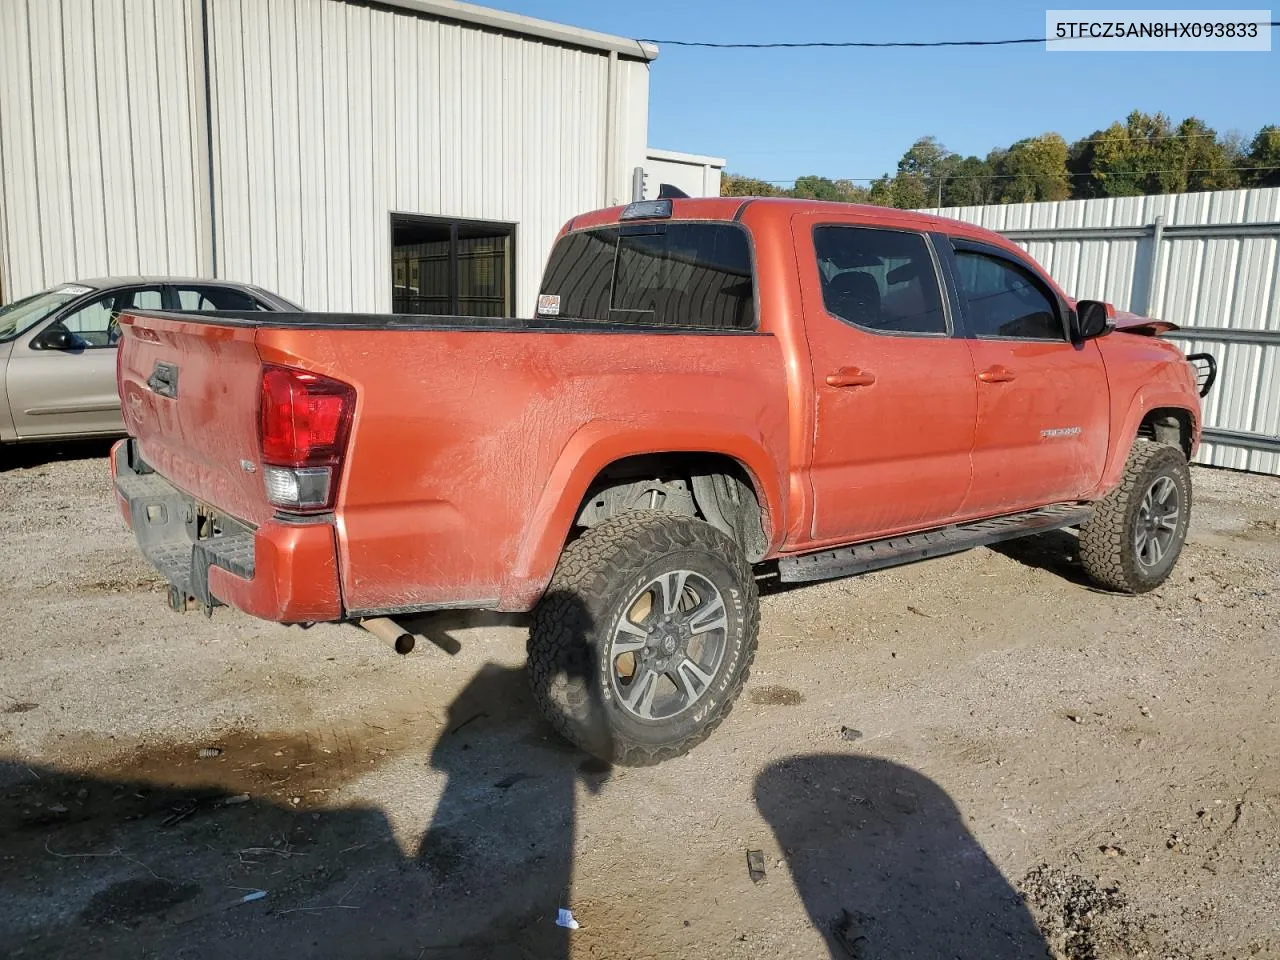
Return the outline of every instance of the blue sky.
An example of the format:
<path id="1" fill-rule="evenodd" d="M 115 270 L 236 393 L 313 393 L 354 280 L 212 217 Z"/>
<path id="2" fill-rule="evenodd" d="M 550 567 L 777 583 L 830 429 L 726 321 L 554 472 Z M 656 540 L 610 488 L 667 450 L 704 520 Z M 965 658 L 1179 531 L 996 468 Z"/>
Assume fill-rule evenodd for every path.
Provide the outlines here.
<path id="1" fill-rule="evenodd" d="M 1166 112 L 1176 120 L 1195 114 L 1220 132 L 1237 130 L 1249 138 L 1265 123 L 1280 123 L 1280 53 L 1050 53 L 1038 46 L 942 49 L 721 51 L 664 46 L 651 74 L 649 137 L 650 146 L 727 157 L 729 170 L 778 181 L 809 173 L 832 177 L 867 178 L 893 170 L 903 151 L 919 136 L 932 134 L 957 153 L 985 155 L 990 148 L 1051 130 L 1075 140 L 1135 109 Z M 992 39 L 1044 35 L 1045 6 L 1016 0 L 983 3 L 822 0 L 480 0 L 489 6 L 629 37 L 737 41 Z M 1202 2 L 1181 7 L 1226 9 L 1240 7 Z"/>

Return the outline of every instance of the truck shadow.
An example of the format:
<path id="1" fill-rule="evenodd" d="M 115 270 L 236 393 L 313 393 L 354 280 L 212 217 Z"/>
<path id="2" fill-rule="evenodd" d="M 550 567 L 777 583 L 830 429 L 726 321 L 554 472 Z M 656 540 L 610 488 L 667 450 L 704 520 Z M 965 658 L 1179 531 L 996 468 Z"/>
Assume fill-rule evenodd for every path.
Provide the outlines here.
<path id="1" fill-rule="evenodd" d="M 269 799 L 240 793 L 247 771 L 202 785 L 175 786 L 162 772 L 140 763 L 117 778 L 56 770 L 16 758 L 0 759 L 0 956 L 50 958 L 88 953 L 105 958 L 150 956 L 218 960 L 264 956 L 415 958 L 568 958 L 569 931 L 556 925 L 558 907 L 571 906 L 577 790 L 599 791 L 611 770 L 566 746 L 536 714 L 524 669 L 488 664 L 455 699 L 442 726 L 398 741 L 405 745 L 379 774 L 377 790 L 396 798 L 386 809 L 360 804 L 330 805 L 307 795 Z M 333 773 L 351 783 L 377 769 L 371 761 L 335 750 L 332 762 L 357 768 Z M 424 793 L 423 810 L 414 810 L 414 785 Z M 186 744 L 181 755 L 194 758 L 200 744 Z M 274 742 L 243 761 L 268 757 Z M 329 751 L 314 750 L 314 760 L 323 764 Z M 416 742 L 430 748 L 414 758 Z"/>
<path id="2" fill-rule="evenodd" d="M 1011 960 L 1048 955 L 1048 947 L 1025 905 L 969 832 L 949 795 L 929 779 L 895 763 L 871 757 L 829 754 L 792 757 L 769 766 L 755 781 L 755 797 L 760 812 L 771 827 L 813 924 L 825 937 L 832 957 L 842 960 L 889 960 L 907 957 L 945 957 Z"/>
<path id="3" fill-rule="evenodd" d="M 990 549 L 1025 566 L 1043 570 L 1076 585 L 1097 590 L 1079 562 L 1079 540 L 1075 532 L 1059 529 L 1006 541 L 992 545 Z"/>

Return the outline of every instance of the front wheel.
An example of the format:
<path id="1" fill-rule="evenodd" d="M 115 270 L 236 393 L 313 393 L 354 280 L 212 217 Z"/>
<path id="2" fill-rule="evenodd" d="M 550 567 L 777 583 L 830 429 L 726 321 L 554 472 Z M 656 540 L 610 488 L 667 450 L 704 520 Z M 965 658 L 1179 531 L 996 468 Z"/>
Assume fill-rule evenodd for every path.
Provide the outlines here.
<path id="1" fill-rule="evenodd" d="M 1133 446 L 1120 485 L 1096 505 L 1093 517 L 1080 528 L 1081 559 L 1088 574 L 1101 587 L 1125 593 L 1142 593 L 1154 589 L 1168 578 L 1186 540 L 1191 504 L 1191 480 L 1187 460 L 1179 448 L 1159 443 L 1140 441 Z"/>
<path id="2" fill-rule="evenodd" d="M 725 717 L 745 683 L 756 648 L 759 615 L 757 594 L 751 569 L 740 547 L 718 529 L 696 519 L 638 511 L 605 520 L 566 548 L 547 593 L 536 610 L 528 643 L 530 679 L 541 710 L 562 735 L 591 754 L 624 765 L 650 765 L 685 753 L 708 737 Z"/>

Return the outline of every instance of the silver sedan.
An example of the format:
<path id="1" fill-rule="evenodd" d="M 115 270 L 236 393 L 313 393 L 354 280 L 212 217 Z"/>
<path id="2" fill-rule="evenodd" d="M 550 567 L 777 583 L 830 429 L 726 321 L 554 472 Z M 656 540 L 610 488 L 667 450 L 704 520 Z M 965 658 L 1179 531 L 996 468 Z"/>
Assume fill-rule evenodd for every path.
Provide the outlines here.
<path id="1" fill-rule="evenodd" d="M 116 383 L 116 348 L 119 314 L 129 308 L 183 311 L 251 311 L 298 312 L 302 308 L 256 286 L 213 280 L 136 277 L 86 280 L 60 285 L 0 308 L 0 442 L 124 434 Z"/>

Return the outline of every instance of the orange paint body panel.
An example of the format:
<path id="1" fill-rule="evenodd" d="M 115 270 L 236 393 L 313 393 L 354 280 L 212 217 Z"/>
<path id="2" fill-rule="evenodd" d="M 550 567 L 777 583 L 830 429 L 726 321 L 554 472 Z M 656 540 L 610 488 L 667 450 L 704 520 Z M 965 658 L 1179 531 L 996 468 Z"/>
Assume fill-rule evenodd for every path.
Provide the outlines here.
<path id="1" fill-rule="evenodd" d="M 544 592 L 591 483 L 610 465 L 637 455 L 690 452 L 726 455 L 741 464 L 760 500 L 769 557 L 1061 502 L 1097 499 L 1115 485 L 1142 418 L 1154 408 L 1184 411 L 1199 436 L 1199 403 L 1191 370 L 1176 347 L 1148 336 L 1118 333 L 1082 343 L 970 338 L 942 247 L 953 237 L 994 247 L 1032 272 L 1068 311 L 1075 306 L 1017 246 L 981 228 L 914 213 L 821 202 L 720 199 L 674 201 L 671 221 L 739 223 L 749 236 L 755 272 L 756 330 L 746 331 L 538 328 L 434 329 L 305 314 L 292 326 L 285 314 L 242 323 L 145 313 L 124 316 L 120 384 L 126 421 L 142 459 L 194 505 L 235 519 L 254 539 L 252 578 L 211 565 L 207 584 L 212 597 L 266 619 L 295 622 L 448 607 L 529 610 Z M 813 231 L 818 224 L 871 227 L 930 236 L 948 319 L 947 333 L 934 337 L 888 336 L 845 322 L 826 309 Z M 278 364 L 340 381 L 356 391 L 349 441 L 333 481 L 332 505 L 313 517 L 283 514 L 267 497 L 259 425 L 262 364 Z M 565 232 L 616 225 L 622 211 L 617 208 L 577 216 Z M 154 373 L 165 364 L 177 369 L 174 397 L 156 389 Z"/>
<path id="2" fill-rule="evenodd" d="M 458 605 L 527 609 L 545 587 L 587 486 L 601 468 L 625 456 L 682 450 L 720 452 L 736 458 L 773 490 L 777 509 L 782 510 L 775 465 L 786 462 L 786 391 L 779 348 L 773 337 L 515 332 L 378 332 L 371 336 L 403 343 L 390 366 L 387 353 L 370 349 L 371 333 L 359 330 L 326 331 L 323 356 L 316 355 L 314 331 L 261 330 L 259 344 L 263 360 L 312 370 L 353 384 L 359 397 L 336 512 L 344 604 L 353 611 L 380 611 Z"/>
<path id="3" fill-rule="evenodd" d="M 256 530 L 255 542 L 255 570 L 253 579 L 245 579 L 213 565 L 208 572 L 210 590 L 219 600 L 263 619 L 285 622 L 308 622 L 337 620 L 343 616 L 338 579 L 338 569 L 333 527 L 326 524 L 297 525 L 269 522 Z"/>

